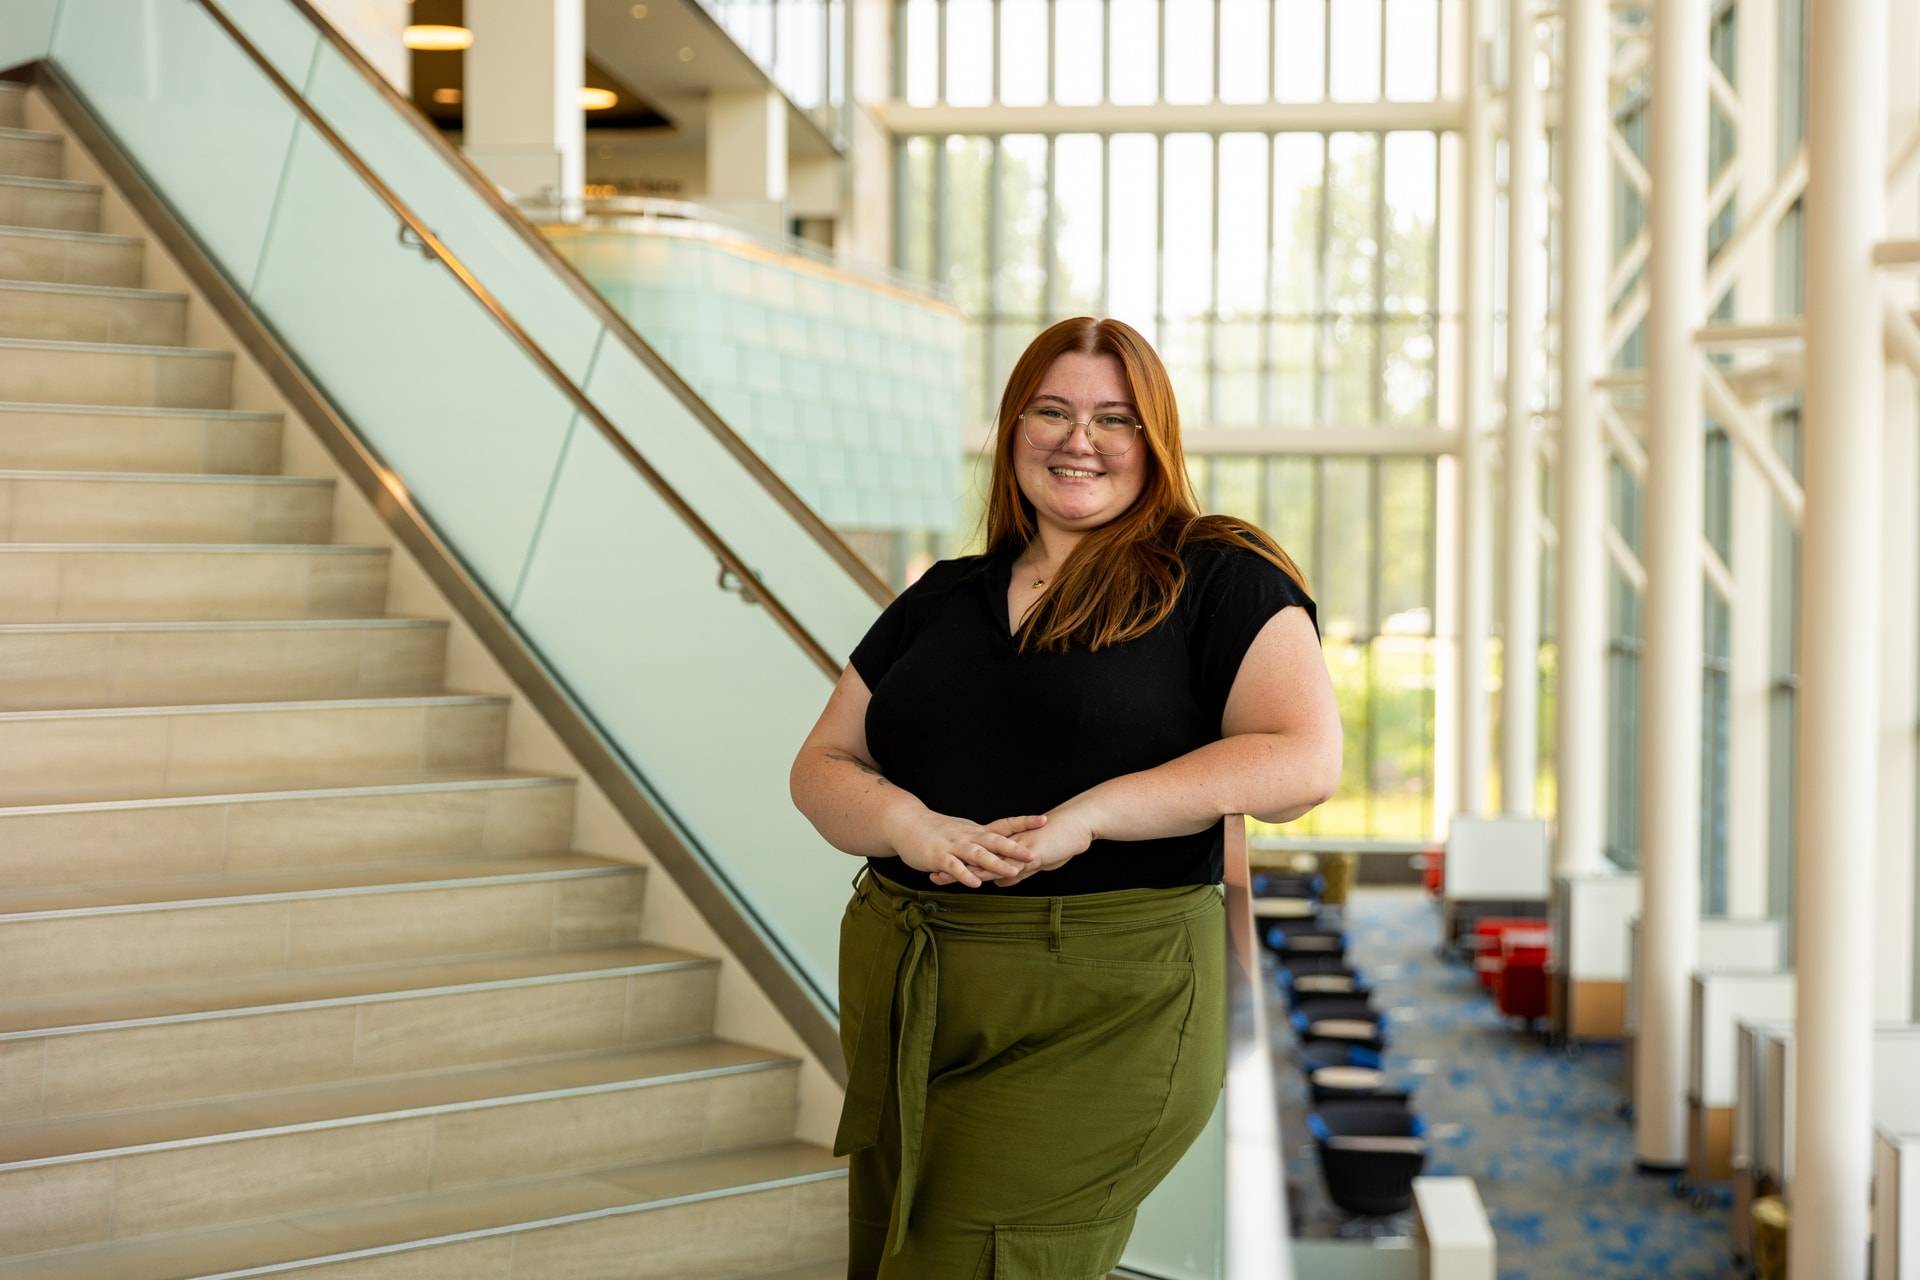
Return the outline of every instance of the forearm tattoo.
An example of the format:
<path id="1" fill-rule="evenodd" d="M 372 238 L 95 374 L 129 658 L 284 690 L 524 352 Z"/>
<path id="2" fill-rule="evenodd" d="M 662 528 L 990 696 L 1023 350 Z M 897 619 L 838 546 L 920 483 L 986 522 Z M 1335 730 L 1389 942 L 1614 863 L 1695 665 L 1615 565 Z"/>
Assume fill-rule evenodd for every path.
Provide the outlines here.
<path id="1" fill-rule="evenodd" d="M 826 753 L 830 759 L 844 760 L 854 765 L 862 771 L 885 782 L 884 777 L 877 768 L 865 760 L 849 753 L 830 750 Z"/>

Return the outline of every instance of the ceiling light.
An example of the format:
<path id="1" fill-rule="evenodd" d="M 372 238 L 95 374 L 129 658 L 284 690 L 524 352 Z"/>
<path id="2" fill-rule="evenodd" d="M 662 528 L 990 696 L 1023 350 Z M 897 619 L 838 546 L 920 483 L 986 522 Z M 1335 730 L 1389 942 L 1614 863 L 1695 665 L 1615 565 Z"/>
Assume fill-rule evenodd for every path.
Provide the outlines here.
<path id="1" fill-rule="evenodd" d="M 454 87 L 442 87 L 434 90 L 431 96 L 434 103 L 444 105 L 458 105 L 462 100 L 462 90 Z"/>
<path id="2" fill-rule="evenodd" d="M 632 17 L 637 20 L 644 19 L 648 16 L 648 6 L 642 2 L 631 6 L 630 12 Z"/>
<path id="3" fill-rule="evenodd" d="M 682 46 L 678 51 L 678 59 L 683 62 L 689 62 L 694 58 L 693 50 L 689 47 Z"/>
<path id="4" fill-rule="evenodd" d="M 414 24 L 406 27 L 403 36 L 404 44 L 410 49 L 422 51 L 456 51 L 470 48 L 474 38 L 471 30 L 460 26 L 425 24 Z"/>
<path id="5" fill-rule="evenodd" d="M 586 111 L 604 110 L 614 107 L 619 101 L 618 96 L 613 90 L 588 86 L 581 89 L 580 96 L 580 106 Z"/>

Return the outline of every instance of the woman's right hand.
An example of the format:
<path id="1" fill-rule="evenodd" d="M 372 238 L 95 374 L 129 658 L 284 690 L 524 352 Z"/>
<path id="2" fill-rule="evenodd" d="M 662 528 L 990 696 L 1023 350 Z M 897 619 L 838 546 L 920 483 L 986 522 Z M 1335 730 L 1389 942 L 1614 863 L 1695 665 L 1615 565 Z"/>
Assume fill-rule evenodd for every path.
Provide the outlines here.
<path id="1" fill-rule="evenodd" d="M 1045 815 L 1026 815 L 1003 818 L 984 825 L 964 819 L 926 811 L 903 824 L 904 829 L 894 832 L 893 846 L 904 864 L 926 873 L 945 872 L 970 887 L 979 888 L 985 879 L 1017 875 L 1035 856 L 1013 837 L 1041 826 L 1046 820 Z"/>

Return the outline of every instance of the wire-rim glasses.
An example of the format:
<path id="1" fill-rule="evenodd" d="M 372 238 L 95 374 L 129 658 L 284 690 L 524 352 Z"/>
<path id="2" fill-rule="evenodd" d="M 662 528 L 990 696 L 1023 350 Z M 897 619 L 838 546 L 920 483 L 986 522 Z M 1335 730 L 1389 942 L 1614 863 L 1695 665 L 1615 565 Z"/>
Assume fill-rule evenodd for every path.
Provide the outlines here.
<path id="1" fill-rule="evenodd" d="M 1088 440 L 1096 452 L 1104 456 L 1118 456 L 1128 452 L 1143 424 L 1129 415 L 1116 412 L 1095 414 L 1083 424 L 1058 407 L 1038 406 L 1024 411 L 1019 415 L 1023 437 L 1035 448 L 1045 451 L 1057 450 L 1069 440 L 1075 426 L 1085 425 Z"/>

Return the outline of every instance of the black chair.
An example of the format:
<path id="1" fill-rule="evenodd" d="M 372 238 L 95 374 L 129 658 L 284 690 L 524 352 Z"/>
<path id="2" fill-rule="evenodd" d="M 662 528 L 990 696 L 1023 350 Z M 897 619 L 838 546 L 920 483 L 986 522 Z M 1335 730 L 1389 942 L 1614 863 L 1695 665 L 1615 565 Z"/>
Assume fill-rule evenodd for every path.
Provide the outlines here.
<path id="1" fill-rule="evenodd" d="M 1249 885 L 1254 897 L 1291 897 L 1319 899 L 1325 891 L 1325 879 L 1317 873 L 1299 872 L 1262 872 L 1253 874 Z"/>
<path id="2" fill-rule="evenodd" d="M 1346 1042 L 1329 1040 L 1304 1041 L 1296 1048 L 1295 1056 L 1303 1070 L 1310 1076 L 1314 1071 L 1329 1067 L 1352 1067 L 1378 1069 L 1382 1066 L 1380 1053 Z"/>
<path id="3" fill-rule="evenodd" d="M 1348 965 L 1343 957 L 1327 954 L 1311 954 L 1301 953 L 1283 963 L 1276 971 L 1276 978 L 1283 986 L 1302 977 L 1323 975 L 1342 976 L 1358 979 L 1362 976 L 1361 971 Z"/>
<path id="4" fill-rule="evenodd" d="M 1294 1024 L 1297 1041 L 1303 1046 L 1324 1042 L 1368 1051 L 1377 1055 L 1385 1052 L 1388 1046 L 1387 1021 L 1384 1015 L 1376 1015 L 1375 1019 L 1311 1019 L 1295 1015 Z"/>
<path id="5" fill-rule="evenodd" d="M 1382 1014 L 1372 1004 L 1369 994 L 1299 994 L 1292 1003 L 1292 1015 L 1297 1029 L 1303 1017 L 1309 1023 L 1327 1019 L 1357 1019 L 1378 1022 L 1382 1020 Z"/>
<path id="6" fill-rule="evenodd" d="M 1323 1182 L 1333 1203 L 1350 1214 L 1380 1216 L 1402 1212 L 1413 1204 L 1412 1183 L 1424 1168 L 1428 1151 L 1425 1124 L 1401 1099 L 1365 1099 L 1322 1102 L 1308 1117 L 1309 1128 L 1315 1139 Z"/>
<path id="7" fill-rule="evenodd" d="M 1276 943 L 1269 943 L 1277 952 L 1282 964 L 1291 968 L 1297 957 L 1332 957 L 1344 963 L 1348 939 L 1343 931 L 1321 928 L 1286 931 Z"/>
<path id="8" fill-rule="evenodd" d="M 1391 1085 L 1385 1072 L 1377 1067 L 1330 1065 L 1310 1072 L 1307 1076 L 1311 1100 L 1316 1106 L 1328 1102 L 1359 1101 L 1382 1102 L 1411 1107 L 1411 1089 Z"/>

